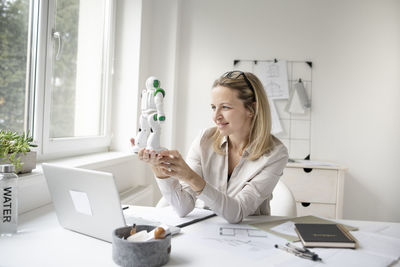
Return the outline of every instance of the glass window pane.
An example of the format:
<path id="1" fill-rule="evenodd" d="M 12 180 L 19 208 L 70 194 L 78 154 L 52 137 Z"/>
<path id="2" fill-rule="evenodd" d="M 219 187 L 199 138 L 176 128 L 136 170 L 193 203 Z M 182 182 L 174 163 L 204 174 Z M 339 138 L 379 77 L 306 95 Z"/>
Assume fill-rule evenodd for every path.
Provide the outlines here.
<path id="1" fill-rule="evenodd" d="M 57 0 L 55 11 L 55 24 L 52 37 L 53 51 L 53 57 L 51 86 L 50 129 L 50 138 L 99 136 L 103 134 L 103 71 L 103 60 L 105 44 L 104 36 L 106 23 L 105 12 L 105 0 L 86 0 L 82 1 L 76 0 Z"/>
<path id="2" fill-rule="evenodd" d="M 0 0 L 0 129 L 9 129 L 20 132 L 24 131 L 25 115 L 25 102 L 26 80 L 28 33 L 29 11 L 29 0 Z"/>

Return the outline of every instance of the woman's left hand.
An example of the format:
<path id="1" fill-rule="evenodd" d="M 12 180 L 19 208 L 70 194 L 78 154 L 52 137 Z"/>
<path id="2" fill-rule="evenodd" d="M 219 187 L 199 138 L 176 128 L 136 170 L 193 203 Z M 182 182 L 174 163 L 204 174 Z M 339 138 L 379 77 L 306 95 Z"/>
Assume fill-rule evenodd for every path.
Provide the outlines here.
<path id="1" fill-rule="evenodd" d="M 193 172 L 183 159 L 179 152 L 175 150 L 163 150 L 165 151 L 161 151 L 159 155 L 162 156 L 162 163 L 160 164 L 160 168 L 166 176 L 167 175 L 173 176 L 181 180 L 186 180 L 191 178 L 189 177 L 193 175 Z"/>
<path id="2" fill-rule="evenodd" d="M 162 163 L 160 164 L 160 168 L 164 175 L 172 176 L 187 183 L 191 186 L 193 190 L 197 192 L 202 190 L 205 186 L 205 182 L 203 178 L 202 178 L 190 168 L 184 160 L 179 152 L 175 150 L 165 150 L 160 152 L 160 154 L 162 157 Z"/>

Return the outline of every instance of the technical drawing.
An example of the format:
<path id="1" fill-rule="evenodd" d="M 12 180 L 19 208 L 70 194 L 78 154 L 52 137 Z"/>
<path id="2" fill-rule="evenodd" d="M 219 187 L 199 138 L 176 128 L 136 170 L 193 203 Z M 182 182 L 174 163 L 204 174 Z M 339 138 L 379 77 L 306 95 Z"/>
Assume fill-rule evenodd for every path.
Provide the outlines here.
<path id="1" fill-rule="evenodd" d="M 251 238 L 254 237 L 260 237 L 264 238 L 267 237 L 267 233 L 264 231 L 256 229 L 248 228 L 242 228 L 224 227 L 220 227 L 219 232 L 220 236 L 226 236 L 235 237 L 242 236 Z"/>
<path id="2" fill-rule="evenodd" d="M 269 65 L 267 71 L 267 73 L 268 77 L 272 78 L 275 77 L 279 77 L 280 75 L 280 73 L 279 66 L 275 64 L 271 65 Z"/>

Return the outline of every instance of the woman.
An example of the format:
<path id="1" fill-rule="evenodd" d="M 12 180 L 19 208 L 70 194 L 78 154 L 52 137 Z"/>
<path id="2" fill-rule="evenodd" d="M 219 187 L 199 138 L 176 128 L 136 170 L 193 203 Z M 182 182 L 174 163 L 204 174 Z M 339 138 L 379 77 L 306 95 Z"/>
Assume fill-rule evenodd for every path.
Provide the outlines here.
<path id="1" fill-rule="evenodd" d="M 288 160 L 288 153 L 286 147 L 270 133 L 271 129 L 271 119 L 269 106 L 266 94 L 260 81 L 256 76 L 247 72 L 233 71 L 226 73 L 214 82 L 211 94 L 211 107 L 213 111 L 213 120 L 217 126 L 202 132 L 193 143 L 186 162 L 177 151 L 163 151 L 159 154 L 143 149 L 138 154 L 140 160 L 150 163 L 160 189 L 164 197 L 174 208 L 179 216 L 185 216 L 193 210 L 197 199 L 203 200 L 205 205 L 230 223 L 240 223 L 247 215 L 270 215 L 269 201 L 272 197 L 272 192 L 279 179 Z"/>

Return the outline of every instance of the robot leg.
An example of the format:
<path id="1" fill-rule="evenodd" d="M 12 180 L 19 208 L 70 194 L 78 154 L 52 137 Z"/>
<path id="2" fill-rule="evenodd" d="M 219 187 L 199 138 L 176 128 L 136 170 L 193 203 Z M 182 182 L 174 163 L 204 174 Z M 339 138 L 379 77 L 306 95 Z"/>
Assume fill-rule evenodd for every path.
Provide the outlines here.
<path id="1" fill-rule="evenodd" d="M 136 136 L 135 141 L 135 145 L 132 149 L 132 152 L 137 154 L 141 149 L 146 147 L 148 137 L 150 133 L 150 126 L 147 119 L 145 115 L 142 114 L 140 117 L 140 121 L 139 130 Z"/>
<path id="2" fill-rule="evenodd" d="M 165 148 L 160 147 L 160 146 L 161 127 L 156 116 L 158 114 L 156 113 L 150 113 L 148 117 L 148 122 L 151 128 L 149 137 L 147 141 L 147 149 L 149 150 L 153 150 L 157 152 L 159 152 L 163 150 L 165 150 Z"/>

